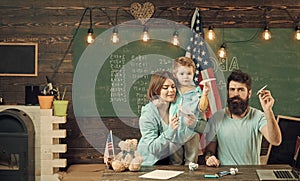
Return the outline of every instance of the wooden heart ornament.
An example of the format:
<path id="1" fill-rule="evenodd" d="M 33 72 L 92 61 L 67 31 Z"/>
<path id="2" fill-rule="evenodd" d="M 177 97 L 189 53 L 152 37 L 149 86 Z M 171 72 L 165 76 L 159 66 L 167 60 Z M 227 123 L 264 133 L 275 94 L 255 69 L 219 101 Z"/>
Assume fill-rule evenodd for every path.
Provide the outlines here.
<path id="1" fill-rule="evenodd" d="M 151 18 L 154 13 L 154 5 L 152 3 L 148 2 L 147 2 L 143 4 L 137 3 L 133 3 L 131 4 L 131 8 L 130 10 L 131 14 L 143 24 L 144 24 Z"/>

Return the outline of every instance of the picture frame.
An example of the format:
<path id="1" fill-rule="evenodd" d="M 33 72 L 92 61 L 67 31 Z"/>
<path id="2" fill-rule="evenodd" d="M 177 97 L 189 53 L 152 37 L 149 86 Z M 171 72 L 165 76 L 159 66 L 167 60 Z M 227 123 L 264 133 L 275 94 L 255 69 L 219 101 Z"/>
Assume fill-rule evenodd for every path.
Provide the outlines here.
<path id="1" fill-rule="evenodd" d="M 1 42 L 0 45 L 0 76 L 38 76 L 38 43 L 5 43 Z"/>

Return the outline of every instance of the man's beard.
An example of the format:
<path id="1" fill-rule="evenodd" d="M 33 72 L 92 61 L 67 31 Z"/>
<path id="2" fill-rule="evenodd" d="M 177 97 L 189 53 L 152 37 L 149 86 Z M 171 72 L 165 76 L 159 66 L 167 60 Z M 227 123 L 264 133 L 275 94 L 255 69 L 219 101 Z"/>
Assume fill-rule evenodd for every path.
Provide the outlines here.
<path id="1" fill-rule="evenodd" d="M 241 115 L 245 112 L 248 106 L 248 102 L 249 100 L 248 98 L 245 100 L 242 99 L 238 96 L 234 96 L 236 97 L 229 98 L 228 97 L 227 102 L 229 110 L 232 114 L 240 116 Z"/>

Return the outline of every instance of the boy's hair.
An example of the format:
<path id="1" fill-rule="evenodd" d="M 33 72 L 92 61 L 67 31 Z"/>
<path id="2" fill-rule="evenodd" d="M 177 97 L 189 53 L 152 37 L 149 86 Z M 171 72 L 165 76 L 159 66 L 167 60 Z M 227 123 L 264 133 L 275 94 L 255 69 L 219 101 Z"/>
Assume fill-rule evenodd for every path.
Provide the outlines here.
<path id="1" fill-rule="evenodd" d="M 229 84 L 231 81 L 235 81 L 237 82 L 246 84 L 247 89 L 250 90 L 252 89 L 252 81 L 250 75 L 246 73 L 241 71 L 242 70 L 233 70 L 231 74 L 229 76 L 227 80 L 227 89 L 229 89 Z"/>
<path id="2" fill-rule="evenodd" d="M 168 71 L 158 71 L 160 72 L 155 72 L 151 77 L 151 79 L 149 83 L 149 88 L 148 86 L 147 94 L 146 96 L 148 100 L 152 100 L 156 99 L 160 96 L 160 92 L 163 86 L 163 85 L 167 79 L 170 79 L 174 81 L 175 84 L 175 79 L 173 75 L 173 74 Z"/>
<path id="3" fill-rule="evenodd" d="M 179 57 L 174 60 L 173 69 L 173 73 L 175 73 L 176 72 L 179 65 L 183 66 L 192 67 L 193 69 L 193 73 L 195 73 L 196 68 L 195 64 L 191 58 L 187 57 Z"/>

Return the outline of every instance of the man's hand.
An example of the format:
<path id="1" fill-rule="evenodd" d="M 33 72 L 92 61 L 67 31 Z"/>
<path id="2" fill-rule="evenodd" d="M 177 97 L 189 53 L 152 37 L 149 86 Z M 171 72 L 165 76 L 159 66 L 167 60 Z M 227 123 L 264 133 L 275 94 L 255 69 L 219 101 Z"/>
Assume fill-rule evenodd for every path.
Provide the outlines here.
<path id="1" fill-rule="evenodd" d="M 262 107 L 264 111 L 265 112 L 270 111 L 272 108 L 274 104 L 274 98 L 272 96 L 270 91 L 268 90 L 263 90 L 259 95 L 259 99 Z"/>
<path id="2" fill-rule="evenodd" d="M 211 167 L 215 166 L 213 167 L 219 167 L 220 163 L 220 162 L 215 156 L 211 156 L 207 158 L 206 161 L 206 165 Z"/>
<path id="3" fill-rule="evenodd" d="M 263 90 L 259 95 L 259 99 L 264 112 L 265 116 L 267 120 L 267 125 L 263 126 L 263 127 L 261 130 L 262 133 L 269 143 L 276 146 L 280 145 L 282 141 L 282 138 L 281 131 L 277 122 L 274 115 L 272 108 L 274 104 L 275 101 L 271 94 L 272 93 L 268 90 Z"/>

